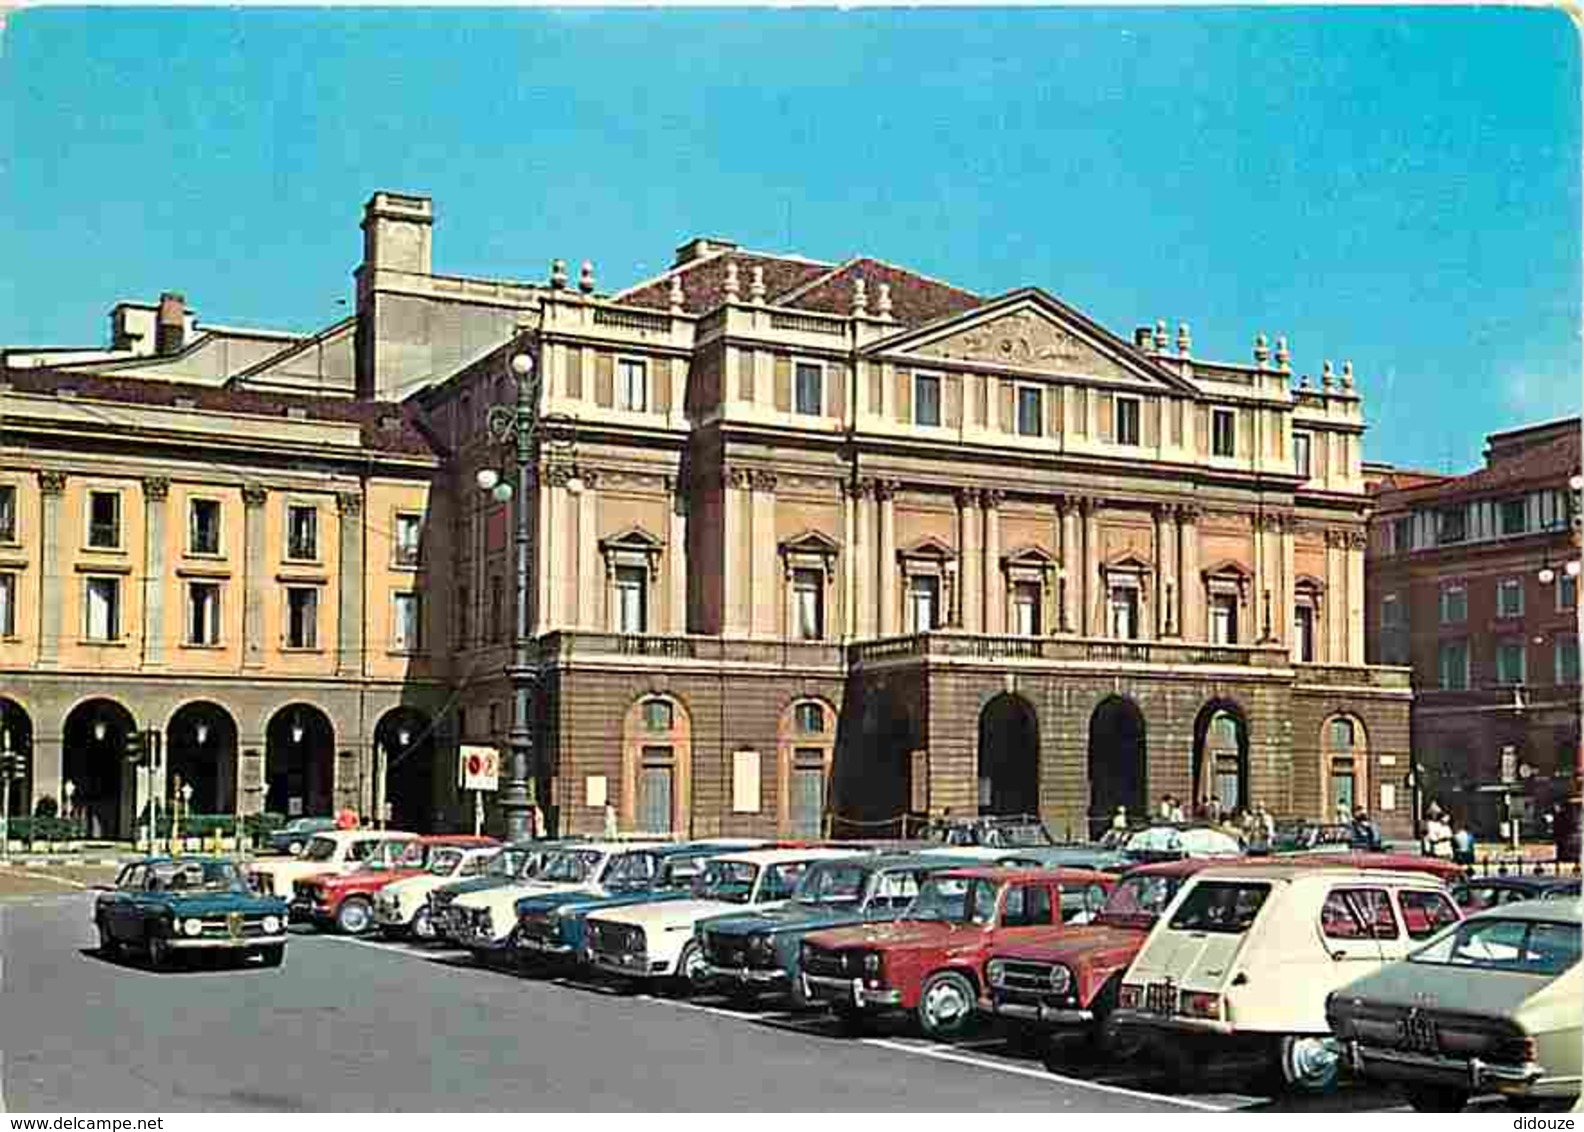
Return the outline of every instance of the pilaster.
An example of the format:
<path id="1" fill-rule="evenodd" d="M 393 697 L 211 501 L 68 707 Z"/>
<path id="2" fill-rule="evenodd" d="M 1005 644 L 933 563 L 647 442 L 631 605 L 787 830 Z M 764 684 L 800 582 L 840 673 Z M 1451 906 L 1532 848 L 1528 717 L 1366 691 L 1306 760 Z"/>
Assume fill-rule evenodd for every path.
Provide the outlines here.
<path id="1" fill-rule="evenodd" d="M 1084 554 L 1083 580 L 1084 600 L 1083 634 L 1087 636 L 1100 636 L 1104 629 L 1104 616 L 1103 612 L 1105 596 L 1100 581 L 1099 552 L 1099 501 L 1091 498 L 1082 498 L 1079 504 L 1082 519 Z"/>
<path id="2" fill-rule="evenodd" d="M 721 564 L 723 601 L 721 633 L 729 637 L 746 636 L 748 623 L 743 606 L 748 595 L 747 583 L 751 582 L 751 574 L 743 547 L 744 533 L 750 519 L 742 497 L 748 488 L 748 472 L 744 469 L 726 469 L 722 481 L 723 560 Z"/>
<path id="3" fill-rule="evenodd" d="M 961 626 L 967 633 L 983 632 L 987 582 L 983 580 L 994 570 L 994 564 L 984 559 L 980 546 L 979 531 L 981 520 L 978 490 L 963 487 L 956 492 L 959 527 L 959 544 L 962 566 Z"/>
<path id="4" fill-rule="evenodd" d="M 897 633 L 899 613 L 897 589 L 898 571 L 896 562 L 894 496 L 897 485 L 896 481 L 878 479 L 873 486 L 879 511 L 879 528 L 878 583 L 880 598 L 880 636 L 892 636 Z"/>
<path id="5" fill-rule="evenodd" d="M 983 597 L 984 631 L 992 636 L 1006 633 L 1006 585 L 1001 569 L 1001 550 L 1000 505 L 1004 498 L 1004 492 L 996 489 L 985 489 L 979 494 L 983 512 L 984 536 L 983 571 Z"/>
<path id="6" fill-rule="evenodd" d="M 67 475 L 58 471 L 38 471 L 41 500 L 40 544 L 41 544 L 38 666 L 42 668 L 58 668 L 64 599 L 60 546 L 63 499 Z M 45 781 L 36 771 L 34 781 Z"/>
<path id="7" fill-rule="evenodd" d="M 591 469 L 579 472 L 583 485 L 582 491 L 573 497 L 578 526 L 577 543 L 578 550 L 576 595 L 578 628 L 587 630 L 599 628 L 600 622 L 599 606 L 603 597 L 608 598 L 608 591 L 598 561 L 598 518 L 597 473 Z M 660 620 L 652 615 L 652 621 Z"/>
<path id="8" fill-rule="evenodd" d="M 667 633 L 682 634 L 689 631 L 687 612 L 688 559 L 687 496 L 673 476 L 666 479 L 668 499 L 668 534 L 669 544 L 666 557 L 669 600 L 669 622 Z"/>
<path id="9" fill-rule="evenodd" d="M 338 493 L 339 566 L 338 578 L 337 675 L 342 676 L 356 676 L 362 672 L 366 641 L 364 586 L 365 582 L 365 548 L 362 493 L 349 491 Z"/>
<path id="10" fill-rule="evenodd" d="M 143 479 L 145 550 L 143 588 L 143 619 L 144 623 L 142 664 L 146 668 L 159 668 L 165 665 L 166 627 L 164 613 L 165 582 L 166 578 L 165 539 L 167 508 L 170 480 L 164 476 L 150 476 Z"/>
<path id="11" fill-rule="evenodd" d="M 749 476 L 752 525 L 748 550 L 752 565 L 751 636 L 776 638 L 781 632 L 781 619 L 779 613 L 785 601 L 779 592 L 783 587 L 782 572 L 779 568 L 775 520 L 775 494 L 777 478 L 772 471 L 755 469 Z"/>
<path id="12" fill-rule="evenodd" d="M 1200 554 L 1198 536 L 1198 521 L 1203 511 L 1198 505 L 1180 505 L 1177 514 L 1180 536 L 1180 635 L 1186 640 L 1199 642 L 1206 640 L 1207 632 L 1204 610 L 1204 588 L 1200 573 Z"/>
<path id="13" fill-rule="evenodd" d="M 264 668 L 264 583 L 266 567 L 265 554 L 265 507 L 269 492 L 262 485 L 248 484 L 243 487 L 244 517 L 243 578 L 244 593 L 243 614 L 243 665 L 246 670 Z M 355 576 L 361 586 L 361 569 Z M 342 569 L 345 573 L 344 549 Z"/>
<path id="14" fill-rule="evenodd" d="M 1057 580 L 1058 592 L 1058 632 L 1075 633 L 1082 622 L 1083 595 L 1078 506 L 1076 500 L 1070 497 L 1060 497 L 1057 502 L 1060 567 Z M 1080 616 L 1074 617 L 1075 603 Z"/>

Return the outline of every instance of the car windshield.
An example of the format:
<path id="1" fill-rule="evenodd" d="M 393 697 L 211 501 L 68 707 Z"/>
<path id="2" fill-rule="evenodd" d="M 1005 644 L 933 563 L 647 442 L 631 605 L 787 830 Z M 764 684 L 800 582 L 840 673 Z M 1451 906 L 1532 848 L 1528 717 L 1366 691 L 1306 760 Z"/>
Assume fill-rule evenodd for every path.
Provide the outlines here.
<path id="1" fill-rule="evenodd" d="M 870 872 L 859 865 L 843 863 L 835 863 L 813 867 L 806 872 L 794 898 L 797 903 L 813 906 L 840 906 L 857 904 L 862 898 Z"/>
<path id="2" fill-rule="evenodd" d="M 707 859 L 701 856 L 682 855 L 666 859 L 661 865 L 655 887 L 664 890 L 689 890 L 706 867 Z"/>
<path id="3" fill-rule="evenodd" d="M 549 883 L 583 883 L 592 879 L 605 854 L 597 850 L 559 850 L 547 855 L 541 867 L 533 872 L 533 879 Z"/>
<path id="4" fill-rule="evenodd" d="M 484 876 L 507 879 L 516 877 L 532 855 L 519 850 L 505 849 L 492 856 L 484 870 Z"/>
<path id="5" fill-rule="evenodd" d="M 146 891 L 240 891 L 245 889 L 245 881 L 232 863 L 224 861 L 188 861 L 156 864 L 150 868 L 145 884 Z"/>
<path id="6" fill-rule="evenodd" d="M 1580 924 L 1564 922 L 1478 917 L 1458 923 L 1409 956 L 1410 961 L 1418 963 L 1508 971 L 1545 976 L 1557 975 L 1578 963 L 1580 958 Z"/>
<path id="7" fill-rule="evenodd" d="M 328 861 L 332 859 L 336 850 L 336 842 L 333 838 L 325 837 L 315 837 L 309 843 L 303 855 L 304 860 L 318 862 Z"/>
<path id="8" fill-rule="evenodd" d="M 931 877 L 924 882 L 906 914 L 909 919 L 942 921 L 954 923 L 985 925 L 993 922 L 999 886 L 996 882 L 981 878 Z"/>
<path id="9" fill-rule="evenodd" d="M 301 833 L 314 828 L 319 819 L 307 818 L 296 818 L 289 821 L 282 829 L 282 833 Z"/>
<path id="10" fill-rule="evenodd" d="M 452 847 L 439 847 L 430 852 L 427 867 L 429 873 L 436 876 L 449 876 L 458 867 L 464 856 L 463 850 Z"/>
<path id="11" fill-rule="evenodd" d="M 1195 886 L 1175 912 L 1169 924 L 1171 929 L 1226 934 L 1241 934 L 1249 928 L 1269 895 L 1271 886 L 1263 882 L 1207 881 Z"/>
<path id="12" fill-rule="evenodd" d="M 1117 885 L 1096 918 L 1096 922 L 1125 926 L 1148 926 L 1153 924 L 1180 886 L 1182 878 L 1157 875 L 1141 875 L 1127 878 Z"/>
<path id="13" fill-rule="evenodd" d="M 748 903 L 752 896 L 754 883 L 760 868 L 748 862 L 728 860 L 711 861 L 693 884 L 693 896 L 698 899 L 721 901 L 733 903 Z"/>

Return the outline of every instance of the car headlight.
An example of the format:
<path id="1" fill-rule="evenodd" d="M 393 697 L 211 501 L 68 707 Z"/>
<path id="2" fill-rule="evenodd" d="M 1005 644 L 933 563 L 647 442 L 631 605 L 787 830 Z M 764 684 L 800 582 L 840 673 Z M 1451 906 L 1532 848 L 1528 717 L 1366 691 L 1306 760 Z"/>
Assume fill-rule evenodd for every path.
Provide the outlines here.
<path id="1" fill-rule="evenodd" d="M 1071 989 L 1073 980 L 1071 971 L 1065 966 L 1060 964 L 1055 964 L 1051 969 L 1048 977 L 1051 991 L 1056 994 L 1065 994 Z"/>
<path id="2" fill-rule="evenodd" d="M 875 952 L 867 952 L 863 957 L 862 963 L 864 972 L 868 975 L 877 976 L 881 973 L 881 968 L 882 964 L 880 955 Z"/>
<path id="3" fill-rule="evenodd" d="M 807 965 L 807 964 L 814 952 L 813 947 L 805 941 L 800 948 L 799 958 L 802 965 Z"/>
<path id="4" fill-rule="evenodd" d="M 197 937 L 201 935 L 203 929 L 203 925 L 201 920 L 194 918 L 189 918 L 181 922 L 181 929 L 184 934 L 190 937 Z"/>
<path id="5" fill-rule="evenodd" d="M 266 915 L 262 920 L 261 926 L 264 933 L 268 935 L 277 934 L 281 928 L 281 923 L 278 917 L 271 915 Z"/>
<path id="6" fill-rule="evenodd" d="M 764 955 L 773 954 L 774 948 L 771 938 L 767 935 L 756 934 L 749 937 L 747 946 L 748 952 Z"/>
<path id="7" fill-rule="evenodd" d="M 1005 975 L 1005 963 L 998 959 L 992 959 L 986 966 L 986 980 L 993 987 L 999 988 L 1004 985 Z"/>

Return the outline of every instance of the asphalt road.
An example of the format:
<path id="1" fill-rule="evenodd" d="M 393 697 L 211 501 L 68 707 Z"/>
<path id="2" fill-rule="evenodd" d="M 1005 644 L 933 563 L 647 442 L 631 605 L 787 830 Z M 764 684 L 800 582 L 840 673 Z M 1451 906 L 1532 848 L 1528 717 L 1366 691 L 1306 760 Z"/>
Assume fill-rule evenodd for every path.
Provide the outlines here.
<path id="1" fill-rule="evenodd" d="M 536 979 L 473 967 L 465 955 L 312 935 L 295 937 L 281 969 L 151 971 L 97 957 L 87 892 L 0 903 L 0 1104 L 12 1112 L 598 1110 L 830 1110 L 897 1111 L 973 1110 L 1180 1111 L 1231 1108 L 1373 1109 L 1396 1106 L 1394 1097 L 1352 1090 L 1320 1100 L 1273 1102 L 1208 1078 L 1195 1095 L 1174 1095 L 1143 1067 L 1075 1062 L 1049 1067 L 986 1033 L 949 1048 L 912 1037 L 903 1028 L 858 1039 L 843 1037 L 823 1015 L 733 1010 L 715 999 L 683 1002 L 622 992 L 590 982 Z"/>

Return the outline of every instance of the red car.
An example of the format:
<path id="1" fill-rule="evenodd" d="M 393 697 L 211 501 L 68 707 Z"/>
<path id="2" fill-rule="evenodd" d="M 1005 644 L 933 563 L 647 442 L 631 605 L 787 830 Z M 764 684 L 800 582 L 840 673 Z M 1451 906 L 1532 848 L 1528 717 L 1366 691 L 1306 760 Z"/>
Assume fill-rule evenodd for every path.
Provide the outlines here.
<path id="1" fill-rule="evenodd" d="M 392 882 L 421 874 L 427 869 L 432 851 L 442 847 L 469 848 L 497 844 L 493 838 L 468 835 L 430 835 L 405 843 L 399 856 L 392 861 L 378 857 L 352 872 L 344 874 L 326 873 L 295 881 L 291 909 L 292 920 L 307 920 L 322 928 L 331 927 L 343 934 L 362 935 L 374 926 L 373 896 L 379 889 Z"/>
<path id="2" fill-rule="evenodd" d="M 1078 913 L 1097 911 L 1118 879 L 1113 874 L 1077 869 L 1036 869 L 973 867 L 943 871 L 926 878 L 912 904 L 899 920 L 880 924 L 857 925 L 811 933 L 802 944 L 799 967 L 806 1000 L 827 1003 L 854 1025 L 869 1011 L 914 1011 L 921 1029 L 931 1037 L 950 1037 L 963 1031 L 972 1020 L 979 995 L 982 964 L 992 949 L 1055 930 Z"/>
<path id="3" fill-rule="evenodd" d="M 1019 943 L 995 947 L 985 967 L 983 984 L 988 988 L 986 1009 L 999 1016 L 1053 1030 L 1092 1035 L 1111 1055 L 1122 1056 L 1134 1043 L 1134 1033 L 1116 1031 L 1108 1023 L 1124 975 L 1160 915 L 1187 877 L 1216 861 L 1205 859 L 1187 859 L 1133 868 L 1124 875 L 1099 913 L 1088 924 L 1041 931 Z M 1356 852 L 1300 855 L 1317 864 L 1428 873 L 1450 882 L 1464 871 L 1449 861 L 1409 854 Z M 1256 868 L 1262 863 L 1291 864 L 1297 857 L 1246 858 L 1239 864 Z"/>

